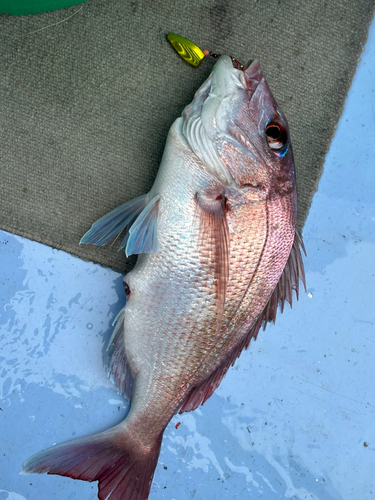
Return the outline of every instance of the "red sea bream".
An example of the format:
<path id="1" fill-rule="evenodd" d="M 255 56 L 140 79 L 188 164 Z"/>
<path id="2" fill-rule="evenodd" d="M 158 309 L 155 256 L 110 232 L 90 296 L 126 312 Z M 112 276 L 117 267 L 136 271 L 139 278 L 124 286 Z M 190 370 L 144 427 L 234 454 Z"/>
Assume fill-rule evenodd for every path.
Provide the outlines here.
<path id="1" fill-rule="evenodd" d="M 221 56 L 209 77 L 170 129 L 158 175 L 150 192 L 124 204 L 95 223 L 82 239 L 82 243 L 104 245 L 126 230 L 122 243 L 127 255 L 139 254 L 136 266 L 124 278 L 127 301 L 119 316 L 109 347 L 109 370 L 120 389 L 131 402 L 131 408 L 125 420 L 112 429 L 96 435 L 53 447 L 28 459 L 24 465 L 24 473 L 41 473 L 58 474 L 88 481 L 98 481 L 98 498 L 114 500 L 144 500 L 148 498 L 165 428 L 175 413 L 194 410 L 212 395 L 230 366 L 266 322 L 275 319 L 278 303 L 291 302 L 293 289 L 298 293 L 299 278 L 304 279 L 300 247 L 302 243 L 296 228 L 296 190 L 294 164 L 287 122 L 274 99 L 256 60 L 245 69 L 235 69 L 229 56 Z"/>

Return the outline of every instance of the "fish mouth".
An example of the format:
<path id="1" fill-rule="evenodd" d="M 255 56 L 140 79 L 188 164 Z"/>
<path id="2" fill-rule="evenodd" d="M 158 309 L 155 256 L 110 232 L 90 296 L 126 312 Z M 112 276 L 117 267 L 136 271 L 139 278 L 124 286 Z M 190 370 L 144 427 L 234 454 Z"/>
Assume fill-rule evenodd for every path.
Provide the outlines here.
<path id="1" fill-rule="evenodd" d="M 235 142 L 236 146 L 242 148 L 245 154 L 253 156 L 246 148 L 235 140 L 228 128 L 233 121 L 236 114 L 241 106 L 250 102 L 260 82 L 263 78 L 258 61 L 252 61 L 246 69 L 237 69 L 229 56 L 223 55 L 216 63 L 209 77 L 197 91 L 192 102 L 185 108 L 182 114 L 182 125 L 181 132 L 190 148 L 208 169 L 210 173 L 226 186 L 239 187 L 220 157 L 217 145 L 222 142 Z"/>
<path id="2" fill-rule="evenodd" d="M 230 57 L 225 55 L 224 54 L 216 64 L 213 71 L 213 79 L 214 85 L 221 86 L 225 86 L 229 84 L 227 76 L 229 74 L 231 80 L 236 86 L 241 87 L 247 90 L 251 90 L 253 94 L 263 77 L 260 68 L 259 60 L 249 60 L 247 64 L 238 69 L 239 62 Z M 251 96 L 247 96 L 248 99 L 252 97 Z M 225 92 L 224 88 L 222 91 Z"/>
<path id="3" fill-rule="evenodd" d="M 218 96 L 226 96 L 234 86 L 240 89 L 245 89 L 254 93 L 263 76 L 261 72 L 258 60 L 249 60 L 247 64 L 241 69 L 236 68 L 236 64 L 231 57 L 224 55 L 217 61 L 211 74 L 201 87 L 197 91 L 191 104 L 187 107 L 195 116 L 200 115 L 205 102 L 210 95 L 212 93 Z M 249 101 L 253 95 L 247 95 Z"/>

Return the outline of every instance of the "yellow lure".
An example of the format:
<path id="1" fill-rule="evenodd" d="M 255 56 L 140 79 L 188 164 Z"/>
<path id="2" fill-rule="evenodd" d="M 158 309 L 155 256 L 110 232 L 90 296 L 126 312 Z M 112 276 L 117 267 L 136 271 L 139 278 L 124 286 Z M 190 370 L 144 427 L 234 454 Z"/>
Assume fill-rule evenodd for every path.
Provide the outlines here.
<path id="1" fill-rule="evenodd" d="M 202 50 L 196 45 L 192 42 L 187 39 L 173 33 L 169 33 L 167 38 L 171 44 L 181 57 L 188 63 L 193 66 L 197 67 L 201 62 L 205 56 Z"/>

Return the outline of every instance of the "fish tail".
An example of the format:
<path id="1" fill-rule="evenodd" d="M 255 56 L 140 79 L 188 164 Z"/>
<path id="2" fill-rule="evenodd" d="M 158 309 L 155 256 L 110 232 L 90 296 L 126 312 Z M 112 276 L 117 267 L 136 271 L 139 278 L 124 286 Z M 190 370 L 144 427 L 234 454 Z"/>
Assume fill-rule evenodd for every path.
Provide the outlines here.
<path id="1" fill-rule="evenodd" d="M 110 500 L 147 500 L 160 451 L 162 437 L 157 438 L 152 445 L 142 445 L 139 441 L 123 423 L 111 429 L 96 435 L 54 446 L 31 457 L 23 465 L 23 471 L 19 474 L 40 473 L 56 474 L 90 482 L 99 480 L 98 489 L 98 499 L 105 500 L 110 496 Z"/>

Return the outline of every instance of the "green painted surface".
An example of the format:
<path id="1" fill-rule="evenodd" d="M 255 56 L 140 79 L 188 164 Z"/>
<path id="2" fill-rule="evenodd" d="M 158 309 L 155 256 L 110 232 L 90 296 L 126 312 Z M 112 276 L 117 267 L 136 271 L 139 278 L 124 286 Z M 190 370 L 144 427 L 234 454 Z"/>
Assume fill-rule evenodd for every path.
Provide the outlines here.
<path id="1" fill-rule="evenodd" d="M 79 0 L 0 0 L 0 14 L 20 15 L 24 15 L 40 13 L 48 11 L 52 11 L 58 9 L 71 6 L 83 2 Z"/>

